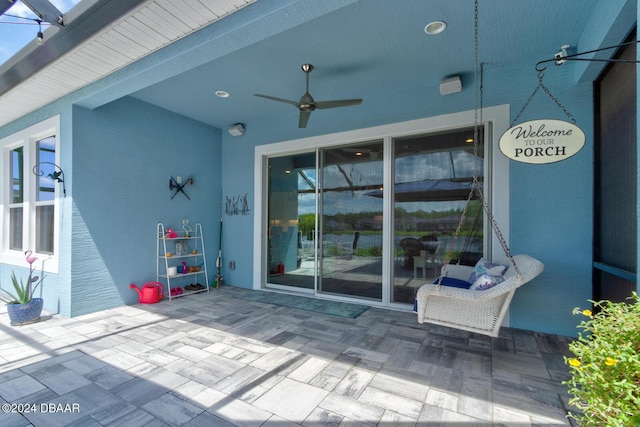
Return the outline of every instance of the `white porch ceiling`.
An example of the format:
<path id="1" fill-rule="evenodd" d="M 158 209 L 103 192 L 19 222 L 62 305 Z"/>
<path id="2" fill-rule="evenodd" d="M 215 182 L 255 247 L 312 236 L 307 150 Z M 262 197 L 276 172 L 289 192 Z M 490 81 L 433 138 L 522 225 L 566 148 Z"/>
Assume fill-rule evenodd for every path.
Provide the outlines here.
<path id="1" fill-rule="evenodd" d="M 106 76 L 158 50 L 165 46 L 242 8 L 256 0 L 186 0 L 177 2 L 173 0 L 148 0 L 120 19 L 108 25 L 98 33 L 11 89 L 0 97 L 0 126 L 4 125 Z M 11 71 L 12 60 L 0 67 L 0 74 Z M 68 16 L 79 20 L 83 15 L 75 16 L 73 9 Z M 56 37 L 55 31 L 45 34 L 45 38 Z M 31 50 L 36 49 L 37 45 L 29 45 L 24 49 Z M 24 57 L 25 51 L 18 54 Z"/>

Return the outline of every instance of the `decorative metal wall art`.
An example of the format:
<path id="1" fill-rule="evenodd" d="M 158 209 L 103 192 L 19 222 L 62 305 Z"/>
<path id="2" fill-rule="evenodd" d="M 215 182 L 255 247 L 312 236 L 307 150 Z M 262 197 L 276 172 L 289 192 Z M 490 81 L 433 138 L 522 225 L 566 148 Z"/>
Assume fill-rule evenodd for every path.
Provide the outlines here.
<path id="1" fill-rule="evenodd" d="M 225 196 L 225 214 L 231 216 L 240 214 L 241 215 L 248 215 L 250 211 L 248 204 L 248 193 L 245 193 L 245 195 L 241 195 L 234 197 Z"/>
<path id="2" fill-rule="evenodd" d="M 40 165 L 47 164 L 54 166 L 54 171 L 46 175 L 54 181 L 62 184 L 63 188 L 63 196 L 66 197 L 66 187 L 64 181 L 64 173 L 62 169 L 57 164 L 50 162 L 40 162 L 35 165 L 32 170 L 33 174 L 37 176 L 45 176 L 45 172 L 41 169 L 40 170 Z"/>

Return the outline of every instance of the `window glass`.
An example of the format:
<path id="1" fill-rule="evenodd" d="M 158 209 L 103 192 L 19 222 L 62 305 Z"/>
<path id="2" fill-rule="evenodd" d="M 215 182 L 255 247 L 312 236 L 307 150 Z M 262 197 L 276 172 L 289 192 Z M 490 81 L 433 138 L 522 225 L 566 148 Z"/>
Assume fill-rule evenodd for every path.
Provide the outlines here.
<path id="1" fill-rule="evenodd" d="M 45 205 L 36 207 L 36 252 L 44 254 L 54 254 L 54 205 Z"/>
<path id="2" fill-rule="evenodd" d="M 37 201 L 53 201 L 55 197 L 55 184 L 54 175 L 55 171 L 53 163 L 55 162 L 55 135 L 47 138 L 37 141 L 37 145 L 38 167 L 40 176 L 38 178 L 38 185 L 36 193 Z"/>
<path id="3" fill-rule="evenodd" d="M 22 250 L 23 232 L 23 209 L 22 204 L 24 200 L 23 153 L 23 146 L 10 151 L 10 200 L 9 219 L 10 229 L 9 248 L 12 250 Z"/>
<path id="4" fill-rule="evenodd" d="M 36 213 L 35 236 L 36 251 L 39 253 L 49 254 L 53 254 L 54 248 L 54 206 L 53 202 L 55 198 L 56 172 L 54 165 L 55 159 L 55 135 L 36 141 L 37 160 L 38 162 L 34 171 L 38 172 L 36 194 Z"/>
<path id="5" fill-rule="evenodd" d="M 22 251 L 23 219 L 23 211 L 22 206 L 18 208 L 11 208 L 9 213 L 10 217 L 10 236 L 9 249 Z"/>
<path id="6" fill-rule="evenodd" d="M 10 169 L 11 181 L 10 185 L 11 199 L 12 204 L 23 203 L 23 147 L 20 147 L 10 151 Z"/>

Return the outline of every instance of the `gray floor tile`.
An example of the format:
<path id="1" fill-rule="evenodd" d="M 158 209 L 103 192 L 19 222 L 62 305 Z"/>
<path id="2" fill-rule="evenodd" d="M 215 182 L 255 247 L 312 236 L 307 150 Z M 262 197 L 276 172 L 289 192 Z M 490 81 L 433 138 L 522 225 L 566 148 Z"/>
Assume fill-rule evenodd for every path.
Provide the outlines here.
<path id="1" fill-rule="evenodd" d="M 75 372 L 65 368 L 65 370 L 54 375 L 48 376 L 40 379 L 41 382 L 56 393 L 62 395 L 90 384 L 93 383 L 81 375 Z"/>
<path id="2" fill-rule="evenodd" d="M 152 414 L 156 417 L 170 425 L 180 425 L 188 422 L 204 411 L 203 409 L 177 397 L 167 393 L 154 400 L 153 400 L 142 406 L 142 409 Z"/>
<path id="3" fill-rule="evenodd" d="M 351 397 L 357 399 L 363 391 L 367 387 L 374 377 L 375 373 L 362 369 L 356 367 L 350 370 L 340 382 L 333 390 L 336 393 Z"/>
<path id="4" fill-rule="evenodd" d="M 569 338 L 504 328 L 497 339 L 432 325 L 418 325 L 412 313 L 371 308 L 354 320 L 237 299 L 234 295 L 253 291 L 225 286 L 219 290 L 145 306 L 123 307 L 68 320 L 54 315 L 41 323 L 7 331 L 0 329 L 0 400 L 79 404 L 80 413 L 61 413 L 54 416 L 0 414 L 0 425 L 48 427 L 58 425 L 166 426 L 171 425 L 206 426 L 344 426 L 489 426 L 571 425 L 567 418 L 568 396 L 561 382 L 569 375 L 562 356 L 567 354 Z"/>
<path id="5" fill-rule="evenodd" d="M 335 393 L 330 393 L 319 405 L 321 408 L 344 417 L 355 422 L 365 423 L 374 425 L 378 423 L 384 412 L 383 408 L 363 402 L 353 398 Z"/>
<path id="6" fill-rule="evenodd" d="M 329 392 L 313 386 L 285 378 L 262 396 L 255 401 L 254 405 L 266 411 L 271 412 L 287 420 L 298 422 L 304 421 L 320 402 L 326 397 Z"/>
<path id="7" fill-rule="evenodd" d="M 216 416 L 208 412 L 204 412 L 194 418 L 185 424 L 184 423 L 184 427 L 234 427 L 235 425 Z"/>

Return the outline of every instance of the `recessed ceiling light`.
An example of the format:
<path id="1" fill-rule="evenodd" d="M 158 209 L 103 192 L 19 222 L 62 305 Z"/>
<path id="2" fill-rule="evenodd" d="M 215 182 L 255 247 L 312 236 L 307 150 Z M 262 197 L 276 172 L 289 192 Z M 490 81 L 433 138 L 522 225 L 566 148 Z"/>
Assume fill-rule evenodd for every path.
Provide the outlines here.
<path id="1" fill-rule="evenodd" d="M 425 26 L 424 30 L 426 34 L 433 35 L 438 34 L 442 32 L 446 29 L 447 24 L 443 21 L 433 21 Z"/>
<path id="2" fill-rule="evenodd" d="M 228 98 L 230 96 L 228 92 L 221 90 L 217 90 L 215 93 L 215 95 L 221 98 Z"/>

